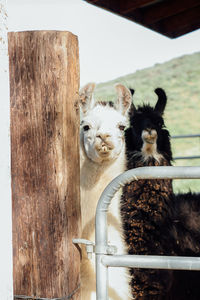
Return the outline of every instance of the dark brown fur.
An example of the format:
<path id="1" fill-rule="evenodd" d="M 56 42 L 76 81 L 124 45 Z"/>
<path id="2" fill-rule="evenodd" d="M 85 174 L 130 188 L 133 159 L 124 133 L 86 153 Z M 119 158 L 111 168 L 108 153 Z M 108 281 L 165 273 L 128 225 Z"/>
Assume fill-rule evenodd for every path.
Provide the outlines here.
<path id="1" fill-rule="evenodd" d="M 124 186 L 121 202 L 121 209 L 125 238 L 129 254 L 158 255 L 200 256 L 200 194 L 194 194 L 190 193 L 174 195 L 172 189 L 172 181 L 165 179 L 159 180 L 136 180 Z M 126 132 L 127 158 L 127 168 L 130 169 L 147 166 L 166 166 L 171 165 L 172 156 L 171 152 L 170 137 L 168 131 L 166 130 L 162 116 L 166 103 L 166 96 L 162 88 L 155 91 L 159 98 L 155 108 L 145 105 L 136 109 L 134 107 L 130 115 L 131 126 Z M 137 300 L 200 300 L 200 272 L 194 271 L 170 271 L 146 269 L 130 269 L 131 283 L 133 297 Z M 142 150 L 143 143 L 142 132 L 148 128 L 156 130 L 157 134 L 157 151 L 162 157 L 159 161 L 152 157 L 145 159 Z"/>
<path id="2" fill-rule="evenodd" d="M 124 226 L 125 238 L 128 248 L 128 254 L 159 255 L 172 255 L 174 254 L 169 247 L 169 242 L 168 238 L 160 238 L 160 231 L 168 231 L 166 223 L 169 218 L 169 209 L 171 201 L 172 185 L 171 180 L 136 180 L 124 186 L 121 205 L 123 222 Z M 131 269 L 130 272 L 132 278 L 131 282 L 133 298 L 138 299 L 163 299 L 161 297 L 170 289 L 171 277 L 171 272 L 167 271 L 154 270 L 144 269 L 146 270 L 135 269 Z M 169 165 L 169 163 L 164 159 L 159 163 L 153 159 L 145 163 L 136 162 L 135 167 L 163 165 Z M 135 168 L 132 164 L 130 168 Z"/>
<path id="3" fill-rule="evenodd" d="M 173 255 L 169 246 L 168 235 L 168 223 L 172 198 L 172 180 L 136 180 L 124 186 L 121 204 L 121 209 L 125 235 L 125 239 L 128 247 L 128 254 L 157 255 Z M 169 134 L 165 127 L 162 115 L 164 111 L 167 100 L 165 93 L 162 89 L 156 89 L 155 91 L 158 96 L 158 100 L 154 109 L 147 104 L 132 110 L 130 117 L 131 126 L 126 132 L 127 158 L 127 169 L 148 166 L 167 166 L 171 165 L 171 149 L 169 139 Z M 161 299 L 171 287 L 171 271 L 144 269 L 130 269 L 132 293 L 135 299 Z M 154 158 L 155 152 L 152 148 L 152 156 L 147 156 L 143 149 L 144 142 L 143 133 L 150 130 L 157 133 L 157 138 L 153 140 L 156 145 L 156 151 L 160 158 L 158 159 Z M 150 150 L 153 146 L 146 144 Z M 163 238 L 159 233 L 163 231 Z"/>

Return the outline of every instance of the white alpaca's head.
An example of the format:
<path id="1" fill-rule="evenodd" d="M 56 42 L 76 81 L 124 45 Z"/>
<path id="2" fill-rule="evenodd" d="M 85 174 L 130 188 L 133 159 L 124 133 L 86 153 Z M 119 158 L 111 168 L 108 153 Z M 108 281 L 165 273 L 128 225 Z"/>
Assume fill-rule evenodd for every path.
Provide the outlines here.
<path id="1" fill-rule="evenodd" d="M 81 137 L 81 147 L 89 159 L 96 163 L 105 163 L 116 159 L 124 148 L 124 129 L 129 125 L 128 120 L 128 114 L 132 99 L 131 93 L 125 86 L 118 84 L 115 86 L 118 98 L 114 105 L 104 102 L 94 102 L 93 93 L 95 87 L 95 83 L 89 83 L 81 89 L 80 94 L 81 118 L 81 127 L 80 131 Z"/>

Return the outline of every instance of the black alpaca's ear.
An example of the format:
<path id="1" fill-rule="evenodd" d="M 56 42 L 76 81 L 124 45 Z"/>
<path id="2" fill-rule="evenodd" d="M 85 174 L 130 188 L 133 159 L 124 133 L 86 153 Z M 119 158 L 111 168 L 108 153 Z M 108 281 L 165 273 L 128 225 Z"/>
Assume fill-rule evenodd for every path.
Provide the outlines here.
<path id="1" fill-rule="evenodd" d="M 132 101 L 129 111 L 129 116 L 130 118 L 133 117 L 136 109 Z"/>
<path id="2" fill-rule="evenodd" d="M 153 91 L 157 94 L 158 98 L 158 100 L 155 106 L 154 110 L 160 114 L 161 115 L 163 114 L 167 101 L 167 97 L 165 92 L 162 88 L 158 88 Z"/>
<path id="3" fill-rule="evenodd" d="M 130 90 L 132 97 L 134 95 L 135 91 L 134 89 L 130 88 L 128 89 Z"/>
<path id="4" fill-rule="evenodd" d="M 132 101 L 129 111 L 129 117 L 131 118 L 133 116 L 136 109 Z M 132 97 L 134 95 L 135 91 L 134 89 L 130 88 L 128 89 L 130 90 Z"/>

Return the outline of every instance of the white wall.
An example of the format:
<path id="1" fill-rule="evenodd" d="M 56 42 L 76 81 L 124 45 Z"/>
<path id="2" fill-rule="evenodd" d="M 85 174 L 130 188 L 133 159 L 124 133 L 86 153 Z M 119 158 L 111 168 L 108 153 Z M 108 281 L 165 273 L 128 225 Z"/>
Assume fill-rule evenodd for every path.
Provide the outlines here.
<path id="1" fill-rule="evenodd" d="M 11 205 L 11 191 L 10 168 L 10 137 L 9 128 L 10 124 L 9 115 L 9 77 L 8 66 L 7 43 L 7 31 L 6 8 L 6 0 L 0 0 L 0 87 L 1 95 L 0 99 L 1 103 L 0 112 L 0 139 L 1 143 L 0 158 L 0 242 L 0 300 L 9 300 L 13 299 L 13 295 L 12 272 L 12 233 L 11 214 L 12 210 Z"/>

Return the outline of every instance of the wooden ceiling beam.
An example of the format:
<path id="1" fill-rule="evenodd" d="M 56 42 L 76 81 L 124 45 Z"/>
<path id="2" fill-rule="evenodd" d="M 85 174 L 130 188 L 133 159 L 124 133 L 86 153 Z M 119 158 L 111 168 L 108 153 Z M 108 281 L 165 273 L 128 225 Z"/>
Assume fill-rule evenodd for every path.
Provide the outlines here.
<path id="1" fill-rule="evenodd" d="M 176 30 L 176 29 L 172 32 L 170 33 L 170 37 L 172 38 L 176 38 L 181 36 L 185 34 L 187 34 L 191 32 L 200 28 L 200 20 L 194 23 L 195 24 L 190 24 L 187 26 L 183 28 Z"/>
<path id="2" fill-rule="evenodd" d="M 198 24 L 200 19 L 200 6 L 196 7 L 188 10 L 184 12 L 165 19 L 160 21 L 154 24 L 148 25 L 147 26 L 152 29 L 170 37 L 174 37 L 176 31 L 177 33 L 182 31 L 181 30 L 184 32 L 186 29 L 186 32 L 182 34 L 188 33 L 187 32 L 186 28 L 188 28 L 193 24 Z"/>
<path id="3" fill-rule="evenodd" d="M 152 24 L 157 22 L 161 20 L 185 11 L 192 8 L 200 5 L 200 1 L 198 0 L 179 0 L 173 1 L 175 0 L 170 0 L 168 1 L 159 3 L 153 6 L 148 8 L 149 9 L 144 8 L 141 13 L 143 17 L 142 20 L 145 24 Z"/>
<path id="4" fill-rule="evenodd" d="M 92 3 L 96 3 L 100 0 L 85 0 L 88 2 L 92 4 Z"/>
<path id="5" fill-rule="evenodd" d="M 185 27 L 189 25 L 187 24 L 191 24 L 200 20 L 200 6 L 199 6 L 192 9 L 190 9 L 184 12 L 173 16 L 163 20 L 162 22 L 163 32 L 173 32 L 175 28 L 176 29 L 180 29 Z"/>
<path id="6" fill-rule="evenodd" d="M 108 10 L 111 12 L 112 12 L 120 14 L 120 4 L 121 6 L 120 0 L 85 0 L 86 2 L 90 2 L 89 3 L 101 8 Z"/>
<path id="7" fill-rule="evenodd" d="M 120 3 L 120 10 L 119 10 L 122 15 L 129 13 L 132 11 L 133 11 L 144 6 L 152 3 L 156 1 L 154 0 L 125 0 L 127 1 L 121 0 Z"/>
<path id="8" fill-rule="evenodd" d="M 190 32 L 199 28 L 200 28 L 200 0 L 156 0 L 83 0 L 99 7 L 100 7 L 117 14 L 150 29 L 160 33 L 171 38 L 174 38 Z"/>

